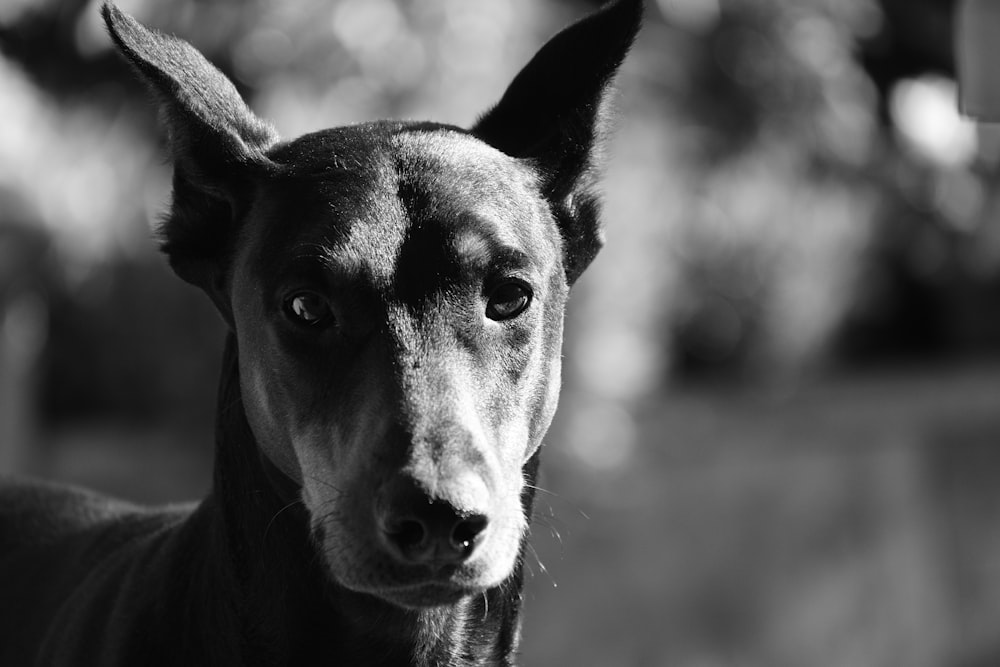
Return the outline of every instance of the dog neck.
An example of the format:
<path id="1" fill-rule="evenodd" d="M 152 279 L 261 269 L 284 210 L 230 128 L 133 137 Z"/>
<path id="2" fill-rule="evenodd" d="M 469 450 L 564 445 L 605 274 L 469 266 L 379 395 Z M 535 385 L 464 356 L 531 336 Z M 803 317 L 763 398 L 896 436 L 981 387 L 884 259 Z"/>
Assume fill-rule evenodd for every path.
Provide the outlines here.
<path id="1" fill-rule="evenodd" d="M 198 512 L 198 520 L 209 522 L 215 538 L 211 540 L 222 557 L 208 564 L 204 584 L 219 594 L 223 620 L 241 638 L 239 646 L 230 647 L 256 664 L 310 664 L 320 656 L 336 658 L 344 664 L 400 665 L 512 665 L 519 637 L 523 558 L 519 558 L 513 574 L 500 586 L 452 605 L 419 611 L 401 609 L 371 595 L 351 591 L 330 580 L 309 531 L 309 517 L 298 496 L 298 488 L 263 456 L 249 427 L 240 394 L 236 337 L 228 334 L 218 399 L 213 490 Z M 537 456 L 524 469 L 529 480 L 534 478 Z M 521 502 L 530 513 L 532 496 L 529 488 Z"/>

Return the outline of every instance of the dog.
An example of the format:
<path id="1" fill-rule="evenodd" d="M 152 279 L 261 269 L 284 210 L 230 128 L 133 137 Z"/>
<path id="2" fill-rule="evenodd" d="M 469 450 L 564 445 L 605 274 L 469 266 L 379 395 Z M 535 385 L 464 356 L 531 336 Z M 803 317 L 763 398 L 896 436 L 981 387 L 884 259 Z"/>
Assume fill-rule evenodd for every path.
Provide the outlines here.
<path id="1" fill-rule="evenodd" d="M 172 204 L 160 230 L 163 250 L 177 276 L 205 291 L 229 326 L 219 389 L 212 491 L 196 506 L 145 509 L 82 490 L 33 481 L 5 480 L 0 489 L 0 665 L 104 666 L 211 665 L 514 665 L 520 634 L 522 570 L 541 444 L 557 405 L 564 306 L 570 288 L 603 245 L 595 182 L 611 84 L 640 27 L 641 0 L 618 0 L 553 36 L 514 79 L 499 101 L 468 130 L 430 122 L 381 121 L 323 130 L 285 142 L 247 107 L 230 81 L 189 44 L 145 27 L 109 3 L 101 9 L 112 39 L 152 92 L 163 118 L 174 168 Z"/>

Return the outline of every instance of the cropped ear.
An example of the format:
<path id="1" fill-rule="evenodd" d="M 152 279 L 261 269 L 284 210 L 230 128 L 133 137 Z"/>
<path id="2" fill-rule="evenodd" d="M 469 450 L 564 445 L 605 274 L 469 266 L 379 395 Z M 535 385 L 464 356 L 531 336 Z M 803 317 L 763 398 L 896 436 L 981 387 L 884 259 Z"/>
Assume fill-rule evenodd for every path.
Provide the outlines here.
<path id="1" fill-rule="evenodd" d="M 514 79 L 497 105 L 481 117 L 471 131 L 473 135 L 511 156 L 530 160 L 539 170 L 544 194 L 549 201 L 563 237 L 565 271 L 568 283 L 572 284 L 595 257 L 604 241 L 599 218 L 599 200 L 593 189 L 603 136 L 607 130 L 608 121 L 606 108 L 612 81 L 640 28 L 643 6 L 642 0 L 620 0 L 605 6 L 562 31 L 546 43 Z"/>
<path id="2" fill-rule="evenodd" d="M 265 152 L 279 140 L 276 131 L 250 111 L 231 82 L 187 42 L 147 28 L 109 2 L 102 7 L 102 14 L 113 41 L 149 86 L 159 106 L 168 137 L 168 144 L 174 166 L 172 207 L 160 230 L 161 246 L 176 273 L 185 280 L 205 289 L 227 315 L 220 290 L 230 246 L 236 235 L 236 226 L 247 200 L 247 191 L 253 177 L 273 167 Z"/>

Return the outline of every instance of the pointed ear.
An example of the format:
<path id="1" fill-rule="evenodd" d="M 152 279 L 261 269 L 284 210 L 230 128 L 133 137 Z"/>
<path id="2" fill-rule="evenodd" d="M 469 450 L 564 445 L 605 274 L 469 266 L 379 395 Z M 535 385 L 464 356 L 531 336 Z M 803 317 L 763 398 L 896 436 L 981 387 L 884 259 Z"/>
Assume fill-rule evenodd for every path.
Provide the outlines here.
<path id="1" fill-rule="evenodd" d="M 565 268 L 568 282 L 572 284 L 596 255 L 603 242 L 599 218 L 599 201 L 593 190 L 601 140 L 607 129 L 608 120 L 606 108 L 612 81 L 639 29 L 643 8 L 642 0 L 620 0 L 606 5 L 553 37 L 516 76 L 497 105 L 481 117 L 472 130 L 472 134 L 511 156 L 530 160 L 539 169 L 544 194 L 549 200 L 563 236 Z"/>
<path id="2" fill-rule="evenodd" d="M 229 247 L 233 240 L 248 184 L 255 174 L 266 171 L 272 166 L 265 152 L 279 140 L 275 130 L 252 113 L 229 80 L 187 42 L 147 28 L 109 2 L 102 7 L 102 14 L 113 41 L 149 86 L 159 106 L 168 136 L 168 143 L 174 168 L 172 208 L 161 229 L 162 247 L 175 271 L 184 279 L 203 288 L 219 303 L 219 291 Z"/>

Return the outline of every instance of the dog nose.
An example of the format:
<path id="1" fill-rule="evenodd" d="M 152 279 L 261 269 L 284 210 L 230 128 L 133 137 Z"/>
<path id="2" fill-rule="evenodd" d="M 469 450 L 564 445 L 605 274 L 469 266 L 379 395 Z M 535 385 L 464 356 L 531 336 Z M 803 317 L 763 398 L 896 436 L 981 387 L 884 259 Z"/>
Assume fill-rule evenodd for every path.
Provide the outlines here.
<path id="1" fill-rule="evenodd" d="M 430 496 L 413 480 L 402 477 L 383 486 L 378 520 L 384 543 L 390 552 L 399 560 L 405 563 L 431 565 L 457 565 L 471 558 L 487 531 L 490 522 L 484 507 L 489 497 L 485 485 L 478 476 L 470 475 L 459 484 L 460 493 L 454 493 L 454 500 Z"/>

